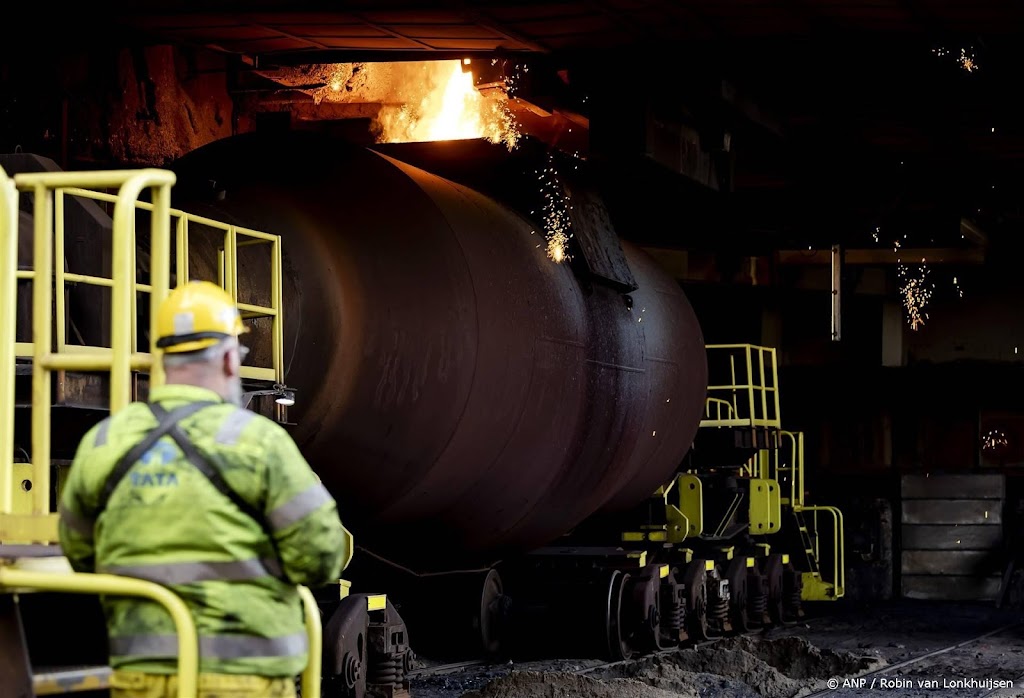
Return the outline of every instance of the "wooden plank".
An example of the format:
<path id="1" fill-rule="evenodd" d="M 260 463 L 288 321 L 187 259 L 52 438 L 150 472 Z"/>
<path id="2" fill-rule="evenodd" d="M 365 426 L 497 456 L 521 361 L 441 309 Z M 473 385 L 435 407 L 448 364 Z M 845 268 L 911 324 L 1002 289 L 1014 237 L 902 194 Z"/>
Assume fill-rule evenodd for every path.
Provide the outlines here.
<path id="1" fill-rule="evenodd" d="M 1001 553 L 994 551 L 905 551 L 901 555 L 901 572 L 906 575 L 976 576 L 989 576 L 1001 573 L 1004 563 Z"/>
<path id="2" fill-rule="evenodd" d="M 902 524 L 950 524 L 973 525 L 1001 525 L 1002 502 L 990 500 L 907 500 L 902 503 Z"/>
<path id="3" fill-rule="evenodd" d="M 967 601 L 972 600 L 995 600 L 1000 587 L 1001 578 L 997 576 L 990 577 L 918 576 L 904 575 L 901 581 L 902 593 L 905 598 L 915 599 Z"/>
<path id="4" fill-rule="evenodd" d="M 978 475 L 942 475 L 938 476 L 906 475 L 902 477 L 901 487 L 903 499 L 955 499 L 959 500 L 976 499 L 1005 499 L 1005 476 L 997 474 L 980 474 Z"/>
<path id="5" fill-rule="evenodd" d="M 1002 529 L 997 526 L 975 525 L 903 525 L 902 530 L 902 545 L 904 550 L 986 550 L 1000 547 L 1002 543 Z"/>

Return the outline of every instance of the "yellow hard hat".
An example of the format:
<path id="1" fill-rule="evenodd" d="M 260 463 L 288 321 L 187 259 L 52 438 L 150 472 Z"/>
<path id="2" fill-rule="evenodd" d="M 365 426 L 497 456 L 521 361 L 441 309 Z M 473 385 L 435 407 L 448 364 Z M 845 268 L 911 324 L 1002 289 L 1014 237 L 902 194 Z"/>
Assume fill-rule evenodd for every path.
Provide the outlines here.
<path id="1" fill-rule="evenodd" d="M 157 319 L 158 335 L 157 346 L 167 353 L 182 353 L 198 351 L 214 345 L 226 338 L 248 332 L 249 328 L 243 323 L 237 308 L 230 295 L 217 285 L 207 281 L 194 281 L 173 289 L 160 306 Z"/>

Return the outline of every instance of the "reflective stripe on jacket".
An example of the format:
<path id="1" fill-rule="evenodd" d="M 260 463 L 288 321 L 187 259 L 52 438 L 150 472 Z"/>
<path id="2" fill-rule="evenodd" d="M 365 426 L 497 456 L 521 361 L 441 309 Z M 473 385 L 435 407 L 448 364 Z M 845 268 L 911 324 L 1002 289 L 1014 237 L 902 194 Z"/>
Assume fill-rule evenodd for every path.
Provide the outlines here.
<path id="1" fill-rule="evenodd" d="M 183 420 L 178 427 L 206 460 L 218 469 L 231 489 L 263 516 L 271 535 L 216 488 L 187 458 L 169 435 L 162 437 L 135 463 L 113 491 L 105 509 L 96 515 L 100 494 L 115 464 L 158 423 L 147 405 L 135 403 L 91 429 L 80 445 L 61 496 L 60 540 L 74 570 L 104 572 L 146 579 L 169 586 L 185 600 L 197 621 L 202 672 L 292 677 L 304 668 L 308 651 L 297 584 L 316 586 L 336 580 L 352 555 L 347 534 L 339 520 L 335 501 L 322 486 L 287 433 L 279 425 L 255 413 L 223 402 L 212 392 L 192 386 L 168 385 L 153 389 L 150 399 L 168 410 L 196 401 L 218 401 Z M 112 667 L 147 673 L 173 673 L 176 669 L 177 641 L 172 621 L 163 608 L 149 601 L 108 597 L 105 601 Z"/>

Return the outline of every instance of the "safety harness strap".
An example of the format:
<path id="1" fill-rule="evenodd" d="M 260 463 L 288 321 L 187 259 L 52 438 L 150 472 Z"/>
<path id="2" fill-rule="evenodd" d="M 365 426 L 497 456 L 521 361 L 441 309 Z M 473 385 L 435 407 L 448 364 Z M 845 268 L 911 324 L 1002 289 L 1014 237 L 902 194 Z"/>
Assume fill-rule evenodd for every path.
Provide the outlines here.
<path id="1" fill-rule="evenodd" d="M 266 533 L 277 558 L 277 548 L 269 521 L 262 513 L 239 495 L 226 481 L 218 469 L 199 450 L 180 429 L 180 422 L 207 406 L 223 403 L 203 401 L 190 403 L 169 412 L 157 403 L 148 404 L 158 422 L 157 427 L 120 459 L 108 477 L 100 496 L 97 508 L 91 517 L 94 522 L 105 509 L 114 490 L 131 468 L 161 437 L 168 435 L 174 440 L 189 462 L 210 481 L 213 486 L 260 526 Z"/>
<path id="2" fill-rule="evenodd" d="M 125 453 L 112 470 L 101 491 L 96 509 L 92 517 L 94 521 L 105 509 L 113 492 L 137 461 L 162 437 L 177 427 L 179 422 L 206 407 L 217 403 L 206 401 L 188 403 L 169 413 L 161 407 L 155 403 L 150 406 L 158 421 L 157 427 L 148 433 L 146 437 Z"/>
<path id="3" fill-rule="evenodd" d="M 215 488 L 230 500 L 243 512 L 259 524 L 273 541 L 272 534 L 267 524 L 265 517 L 254 507 L 243 499 L 226 481 L 218 469 L 205 457 L 201 454 L 197 448 L 180 429 L 178 425 L 180 418 L 171 423 L 166 433 L 175 441 L 189 462 L 207 478 Z M 162 425 L 165 420 L 170 421 L 174 413 L 168 413 L 159 405 L 155 403 L 150 406 Z"/>

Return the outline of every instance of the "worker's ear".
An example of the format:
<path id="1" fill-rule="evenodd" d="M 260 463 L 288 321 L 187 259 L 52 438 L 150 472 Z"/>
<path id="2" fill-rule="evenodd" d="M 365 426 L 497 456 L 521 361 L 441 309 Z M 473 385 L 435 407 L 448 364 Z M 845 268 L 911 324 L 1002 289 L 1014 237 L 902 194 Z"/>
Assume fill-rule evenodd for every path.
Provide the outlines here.
<path id="1" fill-rule="evenodd" d="M 237 347 L 225 351 L 223 355 L 223 370 L 225 375 L 232 378 L 239 375 L 240 371 L 241 361 L 238 348 Z"/>

